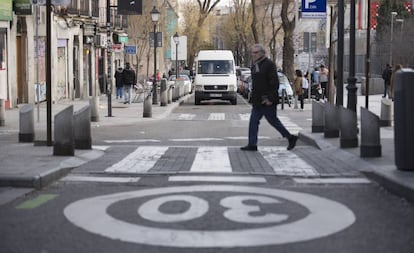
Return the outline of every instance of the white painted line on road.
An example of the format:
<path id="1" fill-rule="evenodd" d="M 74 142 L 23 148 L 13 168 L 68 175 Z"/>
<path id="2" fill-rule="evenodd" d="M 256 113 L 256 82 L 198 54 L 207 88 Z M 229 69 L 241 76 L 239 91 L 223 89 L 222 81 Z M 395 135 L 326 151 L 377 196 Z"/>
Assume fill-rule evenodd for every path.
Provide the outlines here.
<path id="1" fill-rule="evenodd" d="M 300 158 L 294 153 L 290 151 L 287 151 L 285 147 L 280 147 L 274 146 L 276 147 L 259 147 L 259 151 L 268 162 L 273 169 L 275 173 L 279 175 L 300 176 L 318 176 L 319 174 L 313 167 Z"/>
<path id="2" fill-rule="evenodd" d="M 244 121 L 249 121 L 250 119 L 250 115 L 252 114 L 248 113 L 242 113 L 244 114 L 239 114 L 240 119 Z"/>
<path id="3" fill-rule="evenodd" d="M 208 120 L 225 120 L 225 113 L 210 113 L 209 118 L 208 116 Z"/>
<path id="4" fill-rule="evenodd" d="M 169 139 L 169 141 L 181 142 L 185 142 L 200 141 L 221 141 L 225 139 L 219 138 L 177 138 L 175 139 Z"/>
<path id="5" fill-rule="evenodd" d="M 265 178 L 263 177 L 241 176 L 170 176 L 168 180 L 171 182 L 193 181 L 200 182 L 235 182 L 254 183 L 265 183 L 267 182 Z"/>
<path id="6" fill-rule="evenodd" d="M 70 175 L 60 179 L 63 181 L 71 181 L 90 182 L 99 182 L 118 183 L 126 183 L 137 182 L 141 179 L 138 177 L 106 177 L 86 176 L 82 176 Z"/>
<path id="7" fill-rule="evenodd" d="M 365 178 L 294 178 L 295 183 L 308 184 L 366 184 L 371 183 L 371 181 Z"/>
<path id="8" fill-rule="evenodd" d="M 179 115 L 177 119 L 180 120 L 193 120 L 196 116 L 196 114 L 189 114 L 183 113 Z"/>
<path id="9" fill-rule="evenodd" d="M 129 140 L 104 140 L 104 142 L 109 143 L 143 143 L 148 142 L 153 143 L 157 143 L 161 142 L 160 140 L 150 139 L 131 139 Z"/>
<path id="10" fill-rule="evenodd" d="M 190 171 L 195 172 L 231 172 L 232 170 L 228 153 L 227 147 L 199 147 L 191 168 Z"/>
<path id="11" fill-rule="evenodd" d="M 146 172 L 152 168 L 155 164 L 158 159 L 168 150 L 168 146 L 140 146 L 133 152 L 117 163 L 113 165 L 105 170 L 107 172 L 113 172 L 134 173 L 139 173 Z"/>
<path id="12" fill-rule="evenodd" d="M 110 149 L 110 146 L 98 145 L 92 145 L 92 149 L 97 150 L 104 151 L 108 149 L 109 147 Z"/>

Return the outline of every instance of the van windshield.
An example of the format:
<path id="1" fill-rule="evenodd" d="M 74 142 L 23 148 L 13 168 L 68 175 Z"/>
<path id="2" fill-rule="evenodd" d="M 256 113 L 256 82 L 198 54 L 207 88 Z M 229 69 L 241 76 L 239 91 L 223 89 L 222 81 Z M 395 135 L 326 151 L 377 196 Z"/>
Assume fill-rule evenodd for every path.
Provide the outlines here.
<path id="1" fill-rule="evenodd" d="M 233 61 L 231 60 L 207 60 L 203 61 L 198 61 L 198 66 L 197 73 L 200 74 L 234 74 Z"/>

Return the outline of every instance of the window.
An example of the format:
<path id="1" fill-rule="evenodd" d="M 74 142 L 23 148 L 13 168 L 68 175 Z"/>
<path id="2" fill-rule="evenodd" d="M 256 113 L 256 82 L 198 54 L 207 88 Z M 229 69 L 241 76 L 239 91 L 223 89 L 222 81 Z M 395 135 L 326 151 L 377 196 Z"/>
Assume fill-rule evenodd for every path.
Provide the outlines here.
<path id="1" fill-rule="evenodd" d="M 5 29 L 1 29 L 0 27 L 0 70 L 5 70 L 7 65 L 7 58 L 6 51 L 7 53 L 6 46 L 7 30 Z"/>
<path id="2" fill-rule="evenodd" d="M 211 60 L 209 61 L 199 61 L 198 64 L 198 73 L 201 74 L 233 74 L 233 70 L 232 65 L 233 67 L 233 62 L 229 60 Z"/>

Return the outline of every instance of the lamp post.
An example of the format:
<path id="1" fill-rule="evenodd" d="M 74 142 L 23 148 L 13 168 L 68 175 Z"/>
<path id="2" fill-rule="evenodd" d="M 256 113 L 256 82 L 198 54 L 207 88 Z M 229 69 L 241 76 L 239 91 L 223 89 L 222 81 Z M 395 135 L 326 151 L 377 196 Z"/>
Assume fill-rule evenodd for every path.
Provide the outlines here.
<path id="1" fill-rule="evenodd" d="M 175 59 L 176 61 L 176 80 L 178 80 L 179 73 L 178 72 L 178 50 L 179 40 L 179 36 L 177 32 L 176 32 L 173 37 L 174 42 L 176 45 Z"/>
<path id="2" fill-rule="evenodd" d="M 160 17 L 160 13 L 156 8 L 155 6 L 154 6 L 150 13 L 151 15 L 151 19 L 153 23 L 153 27 L 154 45 L 154 69 L 153 88 L 153 99 L 152 104 L 158 104 L 157 87 L 157 83 L 156 76 L 157 66 L 156 61 L 157 59 L 156 54 L 157 42 L 156 27 Z"/>
<path id="3" fill-rule="evenodd" d="M 390 39 L 390 49 L 389 64 L 393 65 L 392 64 L 393 58 L 392 53 L 393 55 L 393 26 L 394 26 L 393 24 L 395 16 L 399 13 L 395 12 L 391 12 L 391 25 L 390 36 L 391 34 Z"/>

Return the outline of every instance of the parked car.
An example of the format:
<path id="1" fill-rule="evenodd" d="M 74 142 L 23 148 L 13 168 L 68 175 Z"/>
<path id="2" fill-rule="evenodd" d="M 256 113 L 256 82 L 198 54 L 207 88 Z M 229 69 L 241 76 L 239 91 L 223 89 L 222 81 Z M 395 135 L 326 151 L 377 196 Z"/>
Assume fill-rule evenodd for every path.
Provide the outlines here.
<path id="1" fill-rule="evenodd" d="M 247 95 L 246 94 L 247 82 L 247 80 L 251 75 L 250 71 L 246 72 L 244 72 L 240 77 L 238 81 L 238 92 L 243 96 Z"/>
<path id="2" fill-rule="evenodd" d="M 175 85 L 177 88 L 179 84 L 182 89 L 183 89 L 182 92 L 183 93 L 182 95 L 188 94 L 192 92 L 192 83 L 188 75 L 180 74 L 178 77 L 178 79 L 176 79 L 176 75 L 171 75 L 168 79 L 168 84 L 171 85 Z"/>
<path id="3" fill-rule="evenodd" d="M 286 101 L 289 105 L 292 102 L 294 93 L 291 85 L 287 77 L 283 73 L 279 72 L 277 72 L 279 80 L 279 87 L 278 92 L 280 100 L 280 102 L 282 102 L 283 90 L 285 90 L 287 99 Z"/>

